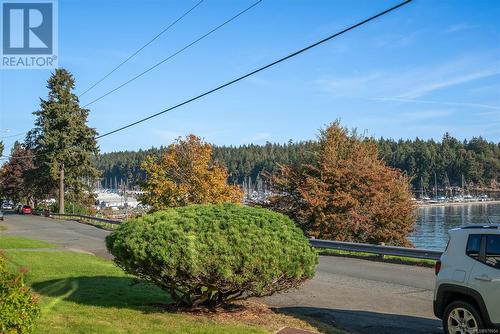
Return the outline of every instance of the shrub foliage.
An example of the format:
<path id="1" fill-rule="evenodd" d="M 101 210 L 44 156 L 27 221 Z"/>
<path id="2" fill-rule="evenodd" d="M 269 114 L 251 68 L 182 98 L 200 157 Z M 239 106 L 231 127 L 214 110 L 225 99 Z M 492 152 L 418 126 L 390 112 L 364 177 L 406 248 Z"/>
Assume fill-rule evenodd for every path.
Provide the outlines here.
<path id="1" fill-rule="evenodd" d="M 191 308 L 201 306 L 214 307 L 230 301 L 251 297 L 271 295 L 276 292 L 299 286 L 304 281 L 313 277 L 317 259 L 317 255 L 300 229 L 286 216 L 265 209 L 248 207 L 235 204 L 207 204 L 168 209 L 125 222 L 105 240 L 108 248 L 115 257 L 115 262 L 125 271 L 155 284 L 167 291 L 178 305 Z"/>
<path id="2" fill-rule="evenodd" d="M 40 310 L 32 294 L 30 289 L 25 285 L 23 273 L 12 273 L 8 271 L 6 264 L 6 259 L 0 253 L 0 333 L 12 334 L 23 333 L 30 333 L 34 332 L 35 326 L 35 320 L 40 316 Z"/>

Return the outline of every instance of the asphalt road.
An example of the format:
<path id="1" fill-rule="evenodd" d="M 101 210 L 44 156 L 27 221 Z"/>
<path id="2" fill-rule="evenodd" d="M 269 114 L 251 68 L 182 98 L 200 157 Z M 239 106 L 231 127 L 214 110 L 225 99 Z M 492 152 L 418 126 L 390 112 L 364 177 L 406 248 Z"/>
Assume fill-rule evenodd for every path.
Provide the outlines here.
<path id="1" fill-rule="evenodd" d="M 6 235 L 14 235 L 44 241 L 58 245 L 68 250 L 77 251 L 89 252 L 102 257 L 111 258 L 110 254 L 108 253 L 104 243 L 104 239 L 110 232 L 93 226 L 71 221 L 65 221 L 31 215 L 19 215 L 5 211 L 5 218 L 2 225 L 7 226 L 7 230 L 0 233 Z"/>
<path id="2" fill-rule="evenodd" d="M 308 282 L 299 289 L 271 297 L 265 298 L 265 302 L 282 312 L 301 315 L 307 315 L 327 323 L 332 323 L 353 333 L 379 334 L 408 333 L 442 333 L 440 321 L 432 315 L 432 293 L 434 282 L 433 269 L 420 267 L 385 263 L 342 257 L 322 256 L 314 279 Z M 8 235 L 16 235 L 49 242 L 70 250 L 89 252 L 103 257 L 110 258 L 103 241 L 108 232 L 91 226 L 74 222 L 56 220 L 35 216 L 24 216 L 7 214 L 3 223 L 9 230 L 0 233 Z"/>

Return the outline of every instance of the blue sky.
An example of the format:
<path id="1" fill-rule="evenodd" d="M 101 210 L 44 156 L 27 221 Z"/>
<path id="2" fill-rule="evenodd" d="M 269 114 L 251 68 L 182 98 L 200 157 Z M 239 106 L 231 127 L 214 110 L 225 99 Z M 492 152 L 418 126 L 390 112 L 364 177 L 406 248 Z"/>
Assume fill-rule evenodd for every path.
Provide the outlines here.
<path id="1" fill-rule="evenodd" d="M 416 0 L 409 5 L 330 42 L 224 90 L 152 120 L 99 141 L 102 152 L 137 149 L 169 144 L 175 137 L 193 133 L 217 145 L 296 141 L 315 138 L 318 128 L 339 118 L 345 126 L 367 132 L 371 135 L 395 138 L 440 138 L 447 131 L 461 139 L 479 135 L 496 142 L 500 142 L 500 1 Z M 365 0 L 264 0 L 261 4 L 195 46 L 115 93 L 90 106 L 90 125 L 103 133 L 171 106 L 274 60 L 393 5 L 399 1 Z M 59 65 L 71 71 L 77 80 L 76 93 L 80 93 L 193 5 L 196 1 L 59 0 Z M 85 104 L 182 47 L 249 5 L 252 1 L 230 1 L 206 0 L 192 13 L 100 85 L 82 97 L 81 102 Z M 0 138 L 27 130 L 34 124 L 32 112 L 38 108 L 39 98 L 48 95 L 44 84 L 51 73 L 46 70 L 1 70 Z M 17 138 L 5 138 L 7 148 Z"/>

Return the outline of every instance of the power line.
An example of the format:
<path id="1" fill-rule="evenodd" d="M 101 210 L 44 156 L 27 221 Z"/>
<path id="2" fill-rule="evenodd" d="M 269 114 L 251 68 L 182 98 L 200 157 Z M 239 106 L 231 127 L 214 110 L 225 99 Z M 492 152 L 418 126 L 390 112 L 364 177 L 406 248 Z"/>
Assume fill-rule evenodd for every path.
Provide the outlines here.
<path id="1" fill-rule="evenodd" d="M 20 133 L 19 133 L 11 135 L 0 137 L 0 141 L 1 140 L 9 138 L 18 137 L 22 135 L 26 134 L 26 132 L 22 132 Z"/>
<path id="2" fill-rule="evenodd" d="M 109 91 L 103 95 L 95 99 L 83 106 L 85 108 L 109 95 L 113 93 L 132 82 L 166 62 L 202 40 L 218 30 L 227 24 L 234 20 L 248 11 L 263 1 L 264 0 L 259 0 L 248 7 L 208 32 L 187 45 L 170 55 L 154 65 L 144 71 L 133 77 L 117 87 Z"/>
<path id="3" fill-rule="evenodd" d="M 87 93 L 107 78 L 113 73 L 130 60 L 157 39 L 180 21 L 190 13 L 201 4 L 205 0 L 200 0 L 192 7 L 184 13 L 169 25 L 136 51 L 105 75 L 100 79 L 93 84 L 87 89 L 82 93 L 78 96 L 80 97 Z"/>
<path id="4" fill-rule="evenodd" d="M 264 70 L 287 60 L 328 41 L 345 33 L 369 22 L 401 7 L 411 2 L 413 0 L 407 0 L 403 2 L 379 13 L 336 33 L 325 38 L 304 48 L 290 54 L 275 61 L 228 82 L 185 101 L 159 112 L 129 124 L 108 132 L 96 137 L 98 139 L 105 137 L 141 123 L 192 102 L 217 91 L 229 86 Z"/>
<path id="5" fill-rule="evenodd" d="M 94 88 L 126 63 L 138 54 L 144 49 L 166 32 L 169 30 L 180 21 L 189 14 L 205 0 L 199 0 L 197 3 L 170 24 L 145 44 L 142 46 L 114 68 L 108 73 L 89 87 L 89 88 L 78 96 L 81 97 L 88 92 Z M 0 137 L 0 140 L 8 138 L 17 137 L 25 134 L 28 132 L 24 132 L 16 134 L 7 136 Z M 4 159 L 7 157 L 0 157 L 0 158 Z"/>
<path id="6" fill-rule="evenodd" d="M 189 103 L 222 89 L 255 74 L 273 66 L 289 59 L 330 40 L 345 33 L 369 22 L 401 7 L 411 2 L 413 0 L 407 0 L 399 4 L 379 13 L 336 33 L 306 47 L 279 59 L 269 64 L 259 68 L 240 77 L 217 87 L 190 99 L 157 113 L 106 133 L 95 138 L 98 139 L 105 137 L 133 126 L 165 113 Z M 29 156 L 17 157 L 5 156 L 1 156 L 0 159 L 15 158 L 25 158 L 34 157 L 34 155 Z"/>

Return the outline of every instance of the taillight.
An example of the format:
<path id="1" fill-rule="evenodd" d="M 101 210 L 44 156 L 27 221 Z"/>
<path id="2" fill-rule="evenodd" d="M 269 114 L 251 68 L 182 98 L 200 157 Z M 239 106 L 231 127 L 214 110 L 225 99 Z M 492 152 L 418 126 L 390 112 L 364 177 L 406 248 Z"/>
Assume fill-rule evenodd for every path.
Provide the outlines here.
<path id="1" fill-rule="evenodd" d="M 441 269 L 441 262 L 439 259 L 437 262 L 436 260 L 435 269 L 435 275 L 438 275 Z"/>

